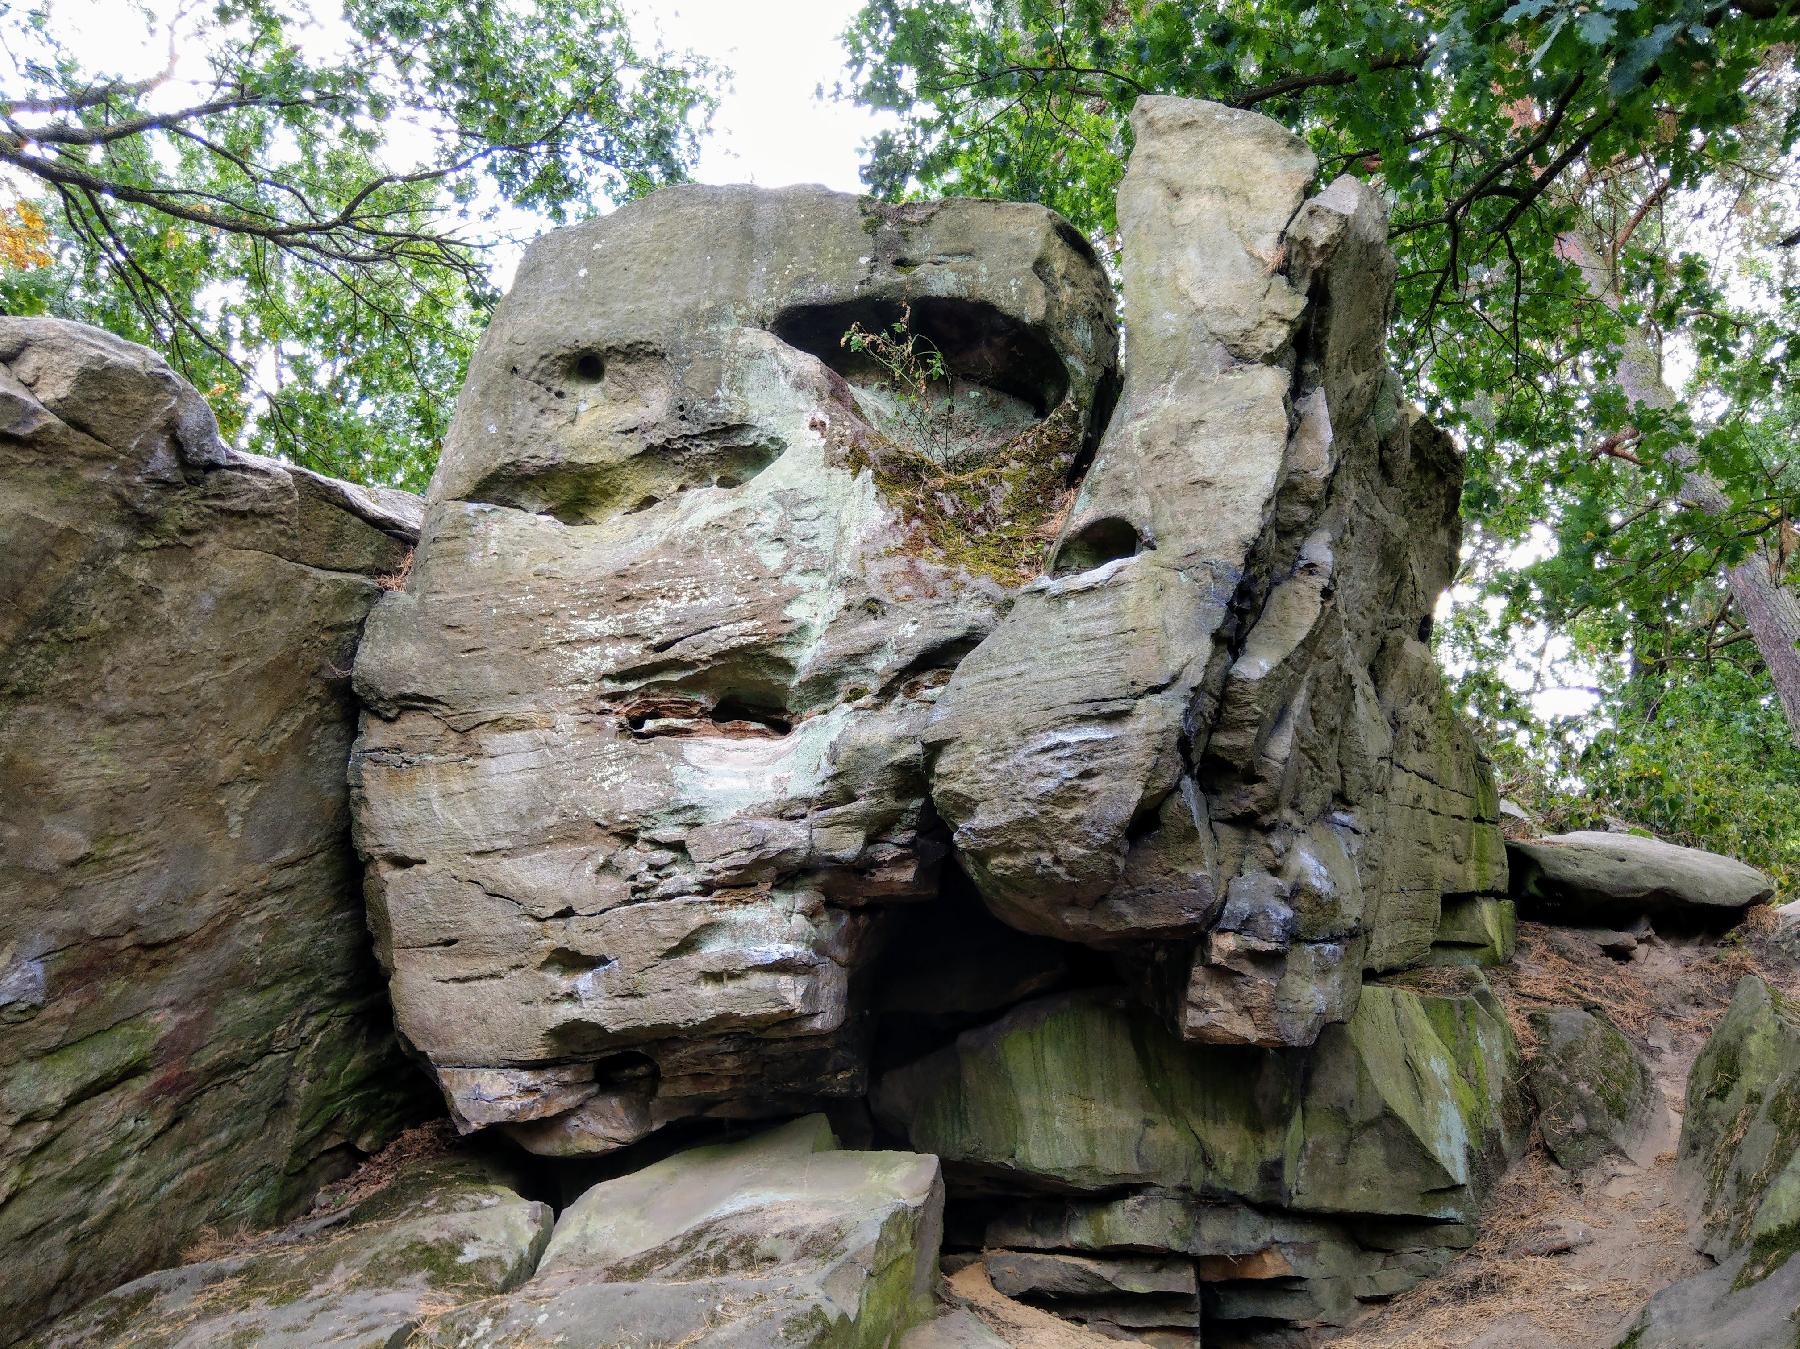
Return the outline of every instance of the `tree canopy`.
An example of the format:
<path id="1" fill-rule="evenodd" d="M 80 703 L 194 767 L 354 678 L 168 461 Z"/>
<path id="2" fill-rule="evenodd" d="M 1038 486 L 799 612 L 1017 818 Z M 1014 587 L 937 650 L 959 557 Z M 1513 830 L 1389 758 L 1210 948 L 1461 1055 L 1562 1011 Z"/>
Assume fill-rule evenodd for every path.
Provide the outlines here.
<path id="1" fill-rule="evenodd" d="M 1694 735 L 1677 747 L 1673 712 L 1749 700 L 1727 735 L 1738 762 L 1768 764 L 1768 721 L 1800 736 L 1800 615 L 1790 566 L 1800 499 L 1794 325 L 1800 314 L 1794 255 L 1800 242 L 1800 80 L 1793 65 L 1800 20 L 1792 0 L 1457 0 L 1410 6 L 1330 0 L 867 0 L 847 33 L 853 81 L 842 94 L 900 115 L 874 147 L 866 178 L 879 194 L 960 193 L 1041 200 L 1105 241 L 1113 232 L 1113 192 L 1130 147 L 1129 107 L 1146 92 L 1209 98 L 1269 115 L 1308 138 L 1326 175 L 1357 174 L 1384 188 L 1400 272 L 1392 356 L 1415 395 L 1471 452 L 1464 501 L 1470 556 L 1443 643 L 1491 743 L 1563 813 L 1628 740 L 1640 772 L 1653 744 L 1691 764 Z M 1613 719 L 1607 731 L 1541 714 L 1519 676 L 1520 651 L 1546 652 L 1535 678 L 1588 680 Z M 1608 790 L 1656 813 L 1614 772 Z"/>
<path id="2" fill-rule="evenodd" d="M 92 68 L 47 5 L 0 4 L 0 43 L 10 61 L 0 105 L 0 162 L 24 192 L 0 225 L 0 309 L 83 319 L 158 348 L 210 397 L 228 437 L 338 476 L 421 488 L 429 477 L 467 357 L 493 298 L 489 261 L 510 212 L 552 220 L 683 177 L 711 107 L 712 70 L 702 59 L 641 47 L 616 0 L 343 0 L 339 13 L 302 0 L 219 0 L 182 9 L 162 32 L 147 75 Z"/>

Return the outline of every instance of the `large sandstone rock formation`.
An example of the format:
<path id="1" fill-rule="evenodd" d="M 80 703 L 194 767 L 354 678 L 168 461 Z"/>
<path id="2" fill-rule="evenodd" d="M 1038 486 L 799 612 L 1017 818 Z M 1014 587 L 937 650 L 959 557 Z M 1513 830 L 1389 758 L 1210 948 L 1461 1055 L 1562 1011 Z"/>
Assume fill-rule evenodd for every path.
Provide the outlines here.
<path id="1" fill-rule="evenodd" d="M 460 1122 L 508 1125 L 526 1146 L 545 1153 L 602 1151 L 685 1114 L 775 1114 L 866 1089 L 849 981 L 872 947 L 881 907 L 932 897 L 945 847 L 930 808 L 923 732 L 948 671 L 993 630 L 1012 593 L 999 579 L 1041 546 L 1105 402 L 1115 347 L 1108 288 L 1085 243 L 1040 208 L 973 203 L 887 208 L 815 190 L 676 188 L 536 244 L 479 352 L 435 483 L 412 580 L 376 610 L 356 671 L 369 715 L 357 758 L 360 841 L 369 859 L 369 899 L 403 1032 L 430 1060 Z M 956 370 L 952 413 L 907 406 L 842 339 L 854 324 L 881 334 L 906 316 Z M 977 559 L 911 531 L 907 510 L 954 475 L 959 529 L 1023 530 L 1020 547 Z"/>
<path id="2" fill-rule="evenodd" d="M 417 1076 L 399 1056 L 364 928 L 344 778 L 355 713 L 347 678 L 355 642 L 382 575 L 400 566 L 417 517 L 401 494 L 375 494 L 225 449 L 204 401 L 149 351 L 79 324 L 0 318 L 0 983 L 0 1341 L 81 1297 L 169 1259 L 203 1226 L 231 1227 L 283 1218 L 352 1155 L 382 1140 L 417 1103 Z"/>
<path id="3" fill-rule="evenodd" d="M 1129 368 L 1118 378 L 1111 287 L 1091 249 L 1063 221 L 1036 207 L 965 201 L 889 207 L 813 189 L 673 188 L 535 244 L 471 367 L 407 585 L 375 608 L 355 671 L 367 712 L 352 772 L 370 909 L 402 1033 L 429 1063 L 461 1129 L 499 1128 L 545 1157 L 612 1153 L 675 1121 L 833 1110 L 845 1122 L 872 1096 L 879 1136 L 945 1157 L 955 1244 L 1014 1252 L 997 1277 L 1098 1327 L 1191 1336 L 1200 1320 L 1337 1324 L 1466 1245 L 1485 1179 L 1518 1141 L 1515 1046 L 1477 975 L 1448 995 L 1372 983 L 1416 965 L 1504 960 L 1512 932 L 1496 796 L 1428 651 L 1430 615 L 1455 561 L 1460 463 L 1449 441 L 1403 405 L 1383 355 L 1394 271 L 1377 196 L 1350 178 L 1316 191 L 1307 148 L 1268 120 L 1202 103 L 1145 99 L 1120 207 Z"/>
<path id="4" fill-rule="evenodd" d="M 400 590 L 408 526 L 393 504 L 219 447 L 203 405 L 158 363 L 124 344 L 30 323 L 4 329 L 16 661 L 5 694 L 9 873 L 27 899 L 5 915 L 10 1074 L 2 1081 L 0 1241 L 36 1241 L 50 1254 L 27 1295 L 52 1305 L 167 1252 L 198 1224 L 273 1217 L 403 1108 L 403 1083 L 346 895 L 343 675 L 367 610 L 354 685 L 365 704 L 349 772 L 370 922 L 395 1017 L 464 1132 L 497 1129 L 555 1169 L 671 1126 L 829 1112 L 839 1131 L 916 1151 L 844 1152 L 816 1120 L 606 1181 L 565 1214 L 538 1266 L 540 1214 L 502 1194 L 510 1257 L 478 1289 L 510 1292 L 420 1321 L 441 1288 L 414 1270 L 324 1284 L 305 1308 L 275 1300 L 242 1316 L 206 1289 L 261 1277 L 251 1265 L 192 1271 L 140 1289 L 171 1317 L 272 1334 L 355 1322 L 371 1307 L 384 1332 L 454 1344 L 632 1333 L 653 1342 L 880 1344 L 919 1319 L 949 1179 L 949 1247 L 983 1260 L 965 1276 L 1100 1332 L 1171 1344 L 1215 1325 L 1338 1325 L 1466 1245 L 1489 1174 L 1519 1142 L 1516 1047 L 1475 965 L 1506 957 L 1512 930 L 1496 799 L 1426 645 L 1454 558 L 1460 465 L 1450 442 L 1404 406 L 1383 360 L 1393 266 L 1376 197 L 1350 178 L 1316 189 L 1306 147 L 1266 119 L 1205 104 L 1148 99 L 1119 207 L 1131 362 L 1121 380 L 1112 288 L 1089 244 L 1053 214 L 969 201 L 890 207 L 813 189 L 674 188 L 536 244 L 478 352 Z M 623 1172 L 687 1138 L 682 1131 L 601 1163 Z"/>
<path id="5" fill-rule="evenodd" d="M 1227 1046 L 1304 1047 L 1354 1014 L 1364 974 L 1505 949 L 1504 862 L 1489 775 L 1450 710 L 1424 636 L 1455 557 L 1459 463 L 1449 441 L 1403 407 L 1382 355 L 1393 272 L 1379 200 L 1349 178 L 1307 197 L 1316 166 L 1305 146 L 1265 119 L 1199 103 L 1146 99 L 1120 210 L 1132 358 L 1116 413 L 1111 292 L 1092 252 L 1068 226 L 1040 208 L 971 201 L 890 208 L 812 189 L 674 188 L 536 244 L 471 368 L 406 590 L 382 599 L 356 663 L 367 714 L 354 771 L 371 910 L 403 1033 L 429 1060 L 462 1127 L 497 1125 L 545 1155 L 606 1152 L 684 1116 L 775 1115 L 865 1093 L 884 986 L 876 959 L 907 905 L 933 904 L 929 940 L 954 951 L 972 904 L 1110 974 L 1183 1039 Z"/>

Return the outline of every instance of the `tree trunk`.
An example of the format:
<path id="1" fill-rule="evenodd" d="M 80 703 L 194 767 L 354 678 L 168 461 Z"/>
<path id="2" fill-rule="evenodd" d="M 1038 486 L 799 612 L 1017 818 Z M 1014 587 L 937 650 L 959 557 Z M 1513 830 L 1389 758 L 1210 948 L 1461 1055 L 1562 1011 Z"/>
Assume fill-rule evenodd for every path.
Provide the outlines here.
<path id="1" fill-rule="evenodd" d="M 1778 579 L 1775 562 L 1767 546 L 1759 542 L 1745 559 L 1726 571 L 1726 584 L 1769 671 L 1794 742 L 1800 746 L 1800 598 Z M 1619 358 L 1618 378 L 1629 400 L 1658 409 L 1673 409 L 1677 399 L 1664 380 L 1661 357 L 1645 326 L 1629 328 Z M 1583 232 L 1571 230 L 1560 237 L 1564 252 L 1579 268 L 1591 293 L 1617 311 L 1621 300 L 1607 255 Z M 1725 514 L 1729 502 L 1720 487 L 1700 466 L 1692 448 L 1680 447 L 1670 457 L 1686 474 L 1679 491 L 1684 502 L 1711 517 Z"/>

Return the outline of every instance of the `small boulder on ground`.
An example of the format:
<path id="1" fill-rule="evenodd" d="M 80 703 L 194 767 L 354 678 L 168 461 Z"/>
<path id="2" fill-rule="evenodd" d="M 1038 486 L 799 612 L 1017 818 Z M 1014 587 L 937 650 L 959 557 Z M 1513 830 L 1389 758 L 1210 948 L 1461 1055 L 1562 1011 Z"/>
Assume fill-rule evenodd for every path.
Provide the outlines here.
<path id="1" fill-rule="evenodd" d="M 1769 876 L 1735 859 L 1634 834 L 1597 831 L 1580 831 L 1507 844 L 1512 891 L 1522 915 L 1546 921 L 1584 925 L 1624 923 L 1641 916 L 1671 916 L 1691 922 L 1729 922 L 1751 905 L 1767 900 L 1774 891 Z"/>
<path id="2" fill-rule="evenodd" d="M 815 1114 L 741 1141 L 686 1150 L 638 1171 L 594 1186 L 562 1213 L 536 1276 L 517 1291 L 448 1313 L 425 1328 L 414 1344 L 464 1348 L 472 1346 L 632 1346 L 636 1349 L 704 1344 L 714 1349 L 883 1349 L 935 1311 L 932 1294 L 942 1230 L 943 1191 L 937 1158 L 910 1153 L 840 1150 L 824 1117 Z"/>
<path id="3" fill-rule="evenodd" d="M 521 1197 L 494 1165 L 462 1156 L 416 1162 L 385 1188 L 340 1212 L 311 1216 L 236 1253 L 150 1274 L 109 1292 L 58 1322 L 29 1343 L 28 1349 L 106 1349 L 124 1343 L 149 1349 L 221 1345 L 251 1345 L 295 1349 L 328 1344 L 391 1346 L 410 1342 L 411 1333 L 435 1310 L 509 1291 L 532 1273 L 550 1235 L 553 1214 L 547 1205 Z"/>
<path id="4" fill-rule="evenodd" d="M 1538 1107 L 1540 1126 L 1546 1147 L 1560 1165 L 1570 1172 L 1585 1171 L 1611 1154 L 1646 1161 L 1636 1155 L 1643 1145 L 1657 1099 L 1651 1072 L 1632 1043 L 1606 1018 L 1577 1007 L 1532 1012 L 1530 1022 L 1541 1043 L 1529 1073 L 1528 1085 Z"/>

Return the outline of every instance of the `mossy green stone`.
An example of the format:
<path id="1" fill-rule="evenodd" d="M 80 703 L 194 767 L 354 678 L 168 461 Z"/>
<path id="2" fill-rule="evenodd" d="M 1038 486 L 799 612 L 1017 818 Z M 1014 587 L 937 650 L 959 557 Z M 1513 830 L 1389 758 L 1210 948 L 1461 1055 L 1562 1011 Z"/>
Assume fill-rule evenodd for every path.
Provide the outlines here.
<path id="1" fill-rule="evenodd" d="M 1738 984 L 1732 1003 L 1690 1071 L 1679 1155 L 1681 1168 L 1699 1187 L 1704 1250 L 1718 1258 L 1759 1240 L 1771 1241 L 1800 1222 L 1800 1009 L 1756 976 L 1747 976 Z"/>
<path id="2" fill-rule="evenodd" d="M 1530 1069 L 1530 1089 L 1536 1101 L 1545 1144 L 1560 1164 L 1570 1171 L 1585 1171 L 1610 1154 L 1629 1155 L 1641 1140 L 1657 1100 L 1651 1072 L 1634 1046 L 1606 1018 L 1582 1009 L 1568 1008 L 1534 1012 L 1530 1019 L 1542 1045 Z"/>
<path id="3" fill-rule="evenodd" d="M 1471 1213 L 1492 1161 L 1517 1141 L 1517 1112 L 1511 1099 L 1517 1049 L 1483 984 L 1466 996 L 1425 996 L 1399 987 L 1368 986 L 1349 1024 L 1328 1029 L 1311 1051 L 1272 1051 L 1183 1043 L 1151 1016 L 1115 997 L 1099 993 L 1060 996 L 1033 1003 L 882 1079 L 873 1100 L 879 1119 L 956 1168 L 993 1178 L 1101 1192 L 1133 1185 L 1310 1210 L 1459 1219 Z"/>

